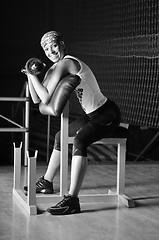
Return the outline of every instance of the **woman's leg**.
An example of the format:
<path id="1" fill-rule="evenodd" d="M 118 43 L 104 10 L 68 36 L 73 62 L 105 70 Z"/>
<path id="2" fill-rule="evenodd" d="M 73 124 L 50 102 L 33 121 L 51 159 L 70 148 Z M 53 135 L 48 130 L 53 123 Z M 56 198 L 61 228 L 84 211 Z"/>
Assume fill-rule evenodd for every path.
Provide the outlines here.
<path id="1" fill-rule="evenodd" d="M 75 196 L 77 197 L 81 187 L 87 168 L 88 163 L 87 158 L 87 147 L 93 136 L 93 130 L 92 126 L 88 123 L 78 131 L 74 140 L 73 151 L 72 163 L 71 168 L 71 180 L 69 192 L 70 195 Z"/>
<path id="2" fill-rule="evenodd" d="M 53 179 L 58 171 L 60 167 L 60 151 L 55 149 L 53 149 L 53 151 L 51 155 L 50 159 L 46 172 L 44 176 L 44 180 L 45 179 L 51 182 L 53 181 Z"/>
<path id="3" fill-rule="evenodd" d="M 87 156 L 86 158 L 87 152 L 87 147 L 93 142 L 100 139 L 105 135 L 113 131 L 111 130 L 114 129 L 113 123 L 112 123 L 105 125 L 100 124 L 96 123 L 96 124 L 87 123 L 85 126 L 80 129 L 76 135 L 74 142 L 74 150 L 72 159 L 71 174 L 71 181 L 70 185 L 69 194 L 73 196 L 78 196 L 86 171 L 87 167 Z"/>
<path id="4" fill-rule="evenodd" d="M 74 156 L 72 157 L 71 174 L 71 181 L 70 185 L 69 194 L 73 196 L 78 196 L 78 194 L 80 190 L 87 168 L 87 157 L 79 156 Z"/>
<path id="5" fill-rule="evenodd" d="M 46 172 L 44 176 L 44 180 L 45 179 L 51 182 L 52 182 L 54 178 L 60 167 L 60 139 L 61 135 L 59 131 L 57 134 L 56 132 L 55 139 L 54 148 L 52 154 L 50 158 L 49 164 L 47 168 Z M 87 121 L 88 123 L 88 119 L 86 115 L 85 115 L 72 122 L 69 126 L 69 135 L 71 136 L 75 136 L 76 132 L 83 126 L 84 126 Z"/>

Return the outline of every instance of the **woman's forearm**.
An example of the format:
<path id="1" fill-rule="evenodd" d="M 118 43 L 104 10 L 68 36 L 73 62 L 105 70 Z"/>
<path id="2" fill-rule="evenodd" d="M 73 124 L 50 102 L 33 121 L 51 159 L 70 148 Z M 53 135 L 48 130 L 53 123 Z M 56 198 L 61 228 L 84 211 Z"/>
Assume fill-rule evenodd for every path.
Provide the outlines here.
<path id="1" fill-rule="evenodd" d="M 37 96 L 37 92 L 36 92 L 31 80 L 29 76 L 28 77 L 28 83 L 30 94 L 32 99 L 35 104 L 40 103 L 40 99 L 38 95 Z"/>
<path id="2" fill-rule="evenodd" d="M 40 101 L 44 104 L 47 104 L 50 100 L 51 97 L 57 86 L 57 85 L 62 77 L 68 73 L 67 66 L 67 64 L 65 67 L 65 63 L 66 62 L 62 63 L 57 67 L 53 70 L 54 69 L 50 68 L 44 78 L 44 81 L 41 83 L 38 78 L 37 76 L 33 75 L 28 73 L 28 78 L 30 82 L 30 89 L 32 92 L 32 98 L 37 102 L 37 96 L 40 100 L 38 102 L 40 102 Z"/>
<path id="3" fill-rule="evenodd" d="M 34 76 L 30 74 L 28 76 L 29 84 L 29 88 L 32 95 L 32 98 L 34 102 L 39 103 L 41 100 L 44 104 L 47 103 L 49 98 L 50 98 L 49 95 L 47 88 L 40 83 L 38 78 L 36 77 L 38 76 Z"/>

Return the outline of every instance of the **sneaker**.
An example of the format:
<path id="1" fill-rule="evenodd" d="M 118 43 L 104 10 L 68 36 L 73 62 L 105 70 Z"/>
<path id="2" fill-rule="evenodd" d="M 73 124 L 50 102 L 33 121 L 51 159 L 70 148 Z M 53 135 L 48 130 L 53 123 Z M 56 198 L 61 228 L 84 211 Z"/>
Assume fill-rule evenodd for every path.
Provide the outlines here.
<path id="1" fill-rule="evenodd" d="M 36 183 L 36 193 L 51 194 L 54 192 L 53 185 L 51 182 L 43 178 L 45 177 L 43 176 L 41 177 L 40 177 L 38 181 Z M 28 187 L 26 186 L 24 186 L 24 190 L 27 191 L 28 191 Z"/>
<path id="2" fill-rule="evenodd" d="M 74 197 L 70 195 L 64 195 L 64 196 L 63 200 L 58 203 L 58 204 L 47 209 L 48 212 L 53 215 L 62 215 L 78 213 L 80 212 L 80 208 L 79 199 L 78 197 Z"/>

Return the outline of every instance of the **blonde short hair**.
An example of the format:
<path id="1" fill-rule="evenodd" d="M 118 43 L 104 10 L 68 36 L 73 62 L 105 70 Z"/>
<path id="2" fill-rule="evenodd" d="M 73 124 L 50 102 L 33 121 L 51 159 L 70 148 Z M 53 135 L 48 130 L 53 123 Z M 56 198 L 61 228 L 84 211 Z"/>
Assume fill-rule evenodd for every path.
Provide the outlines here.
<path id="1" fill-rule="evenodd" d="M 55 42 L 59 44 L 61 42 L 62 42 L 64 46 L 64 43 L 63 38 L 61 33 L 56 31 L 50 31 L 46 33 L 45 33 L 41 39 L 40 45 L 41 43 L 42 48 L 46 48 L 45 47 L 48 43 L 52 43 Z"/>

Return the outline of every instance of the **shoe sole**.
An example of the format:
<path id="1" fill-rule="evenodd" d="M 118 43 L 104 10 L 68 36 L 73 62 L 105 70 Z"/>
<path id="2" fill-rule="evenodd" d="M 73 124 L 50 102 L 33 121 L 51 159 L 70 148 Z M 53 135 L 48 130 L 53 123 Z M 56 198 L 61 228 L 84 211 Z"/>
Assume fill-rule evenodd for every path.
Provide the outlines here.
<path id="1" fill-rule="evenodd" d="M 53 191 L 47 190 L 44 191 L 44 189 L 39 191 L 37 189 L 36 191 L 37 195 L 38 193 L 47 194 L 53 194 L 54 193 L 54 189 Z M 25 188 L 24 191 L 28 192 L 27 188 L 26 190 Z"/>
<path id="2" fill-rule="evenodd" d="M 58 212 L 53 212 L 52 209 L 51 211 L 49 207 L 47 210 L 47 212 L 48 212 L 52 215 L 66 215 L 73 214 L 77 214 L 81 212 L 81 209 L 73 209 L 69 212 L 70 211 L 66 212 L 60 212 L 62 213 Z"/>

